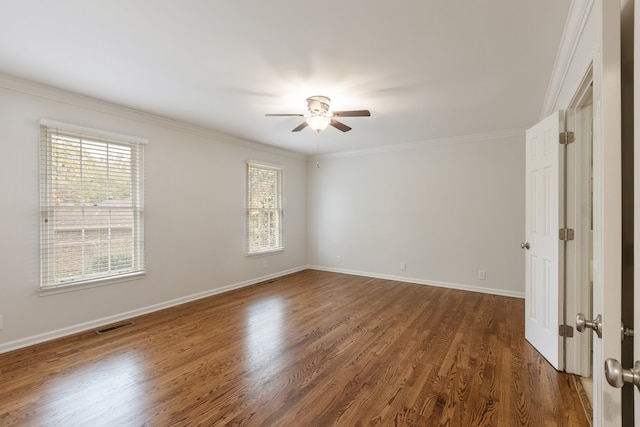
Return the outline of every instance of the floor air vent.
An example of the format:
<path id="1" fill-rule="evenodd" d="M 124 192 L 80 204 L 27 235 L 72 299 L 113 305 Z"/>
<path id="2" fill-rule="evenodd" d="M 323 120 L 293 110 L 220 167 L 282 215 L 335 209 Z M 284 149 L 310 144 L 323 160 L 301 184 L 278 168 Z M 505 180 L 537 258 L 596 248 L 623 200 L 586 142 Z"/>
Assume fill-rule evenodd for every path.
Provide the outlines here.
<path id="1" fill-rule="evenodd" d="M 102 329 L 96 331 L 97 334 L 103 334 L 107 333 L 126 327 L 130 326 L 135 325 L 135 323 L 131 321 L 130 321 L 115 325 Z"/>

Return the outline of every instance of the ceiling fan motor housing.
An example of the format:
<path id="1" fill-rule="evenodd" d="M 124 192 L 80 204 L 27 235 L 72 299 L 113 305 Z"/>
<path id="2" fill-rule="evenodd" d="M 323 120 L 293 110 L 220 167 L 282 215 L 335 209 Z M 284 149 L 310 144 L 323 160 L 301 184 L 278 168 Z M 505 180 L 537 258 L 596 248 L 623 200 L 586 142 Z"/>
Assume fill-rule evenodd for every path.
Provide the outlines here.
<path id="1" fill-rule="evenodd" d="M 307 98 L 309 112 L 313 115 L 327 115 L 329 108 L 330 98 L 323 96 L 314 96 Z"/>

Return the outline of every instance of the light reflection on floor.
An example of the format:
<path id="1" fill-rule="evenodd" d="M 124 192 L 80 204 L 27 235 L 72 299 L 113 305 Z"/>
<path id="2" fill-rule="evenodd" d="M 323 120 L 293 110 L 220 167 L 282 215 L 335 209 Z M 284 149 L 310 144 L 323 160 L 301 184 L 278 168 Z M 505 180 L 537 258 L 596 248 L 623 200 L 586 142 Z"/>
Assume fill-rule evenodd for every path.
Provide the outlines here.
<path id="1" fill-rule="evenodd" d="M 78 367 L 59 377 L 43 391 L 44 395 L 42 401 L 49 402 L 46 406 L 37 408 L 48 424 L 74 425 L 73 420 L 82 420 L 83 424 L 90 422 L 92 426 L 105 425 L 114 425 L 113 421 L 120 420 L 143 413 L 145 408 L 145 388 L 138 358 L 134 355 L 129 353 L 120 355 L 115 355 L 99 361 L 93 361 L 86 366 Z M 64 413 L 64 418 L 60 420 L 61 412 Z"/>
<path id="2" fill-rule="evenodd" d="M 247 357 L 250 365 L 253 366 L 259 365 L 274 359 L 280 350 L 283 342 L 284 313 L 283 312 L 284 306 L 283 301 L 279 298 L 270 298 L 258 302 L 248 307 L 246 323 L 247 327 L 246 342 Z"/>

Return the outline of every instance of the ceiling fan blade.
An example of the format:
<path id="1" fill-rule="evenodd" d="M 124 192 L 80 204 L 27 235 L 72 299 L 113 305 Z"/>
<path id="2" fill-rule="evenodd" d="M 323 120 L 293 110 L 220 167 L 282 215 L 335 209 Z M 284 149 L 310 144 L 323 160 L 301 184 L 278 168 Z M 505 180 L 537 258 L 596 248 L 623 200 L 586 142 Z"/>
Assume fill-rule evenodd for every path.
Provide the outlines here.
<path id="1" fill-rule="evenodd" d="M 288 113 L 284 113 L 282 114 L 265 114 L 265 116 L 295 116 L 304 117 L 304 114 Z"/>
<path id="2" fill-rule="evenodd" d="M 308 123 L 305 121 L 291 131 L 294 132 L 298 132 L 302 130 L 303 129 L 308 126 Z"/>
<path id="3" fill-rule="evenodd" d="M 332 112 L 332 115 L 336 117 L 358 117 L 367 116 L 365 117 L 371 116 L 371 114 L 369 110 L 353 110 L 351 111 L 336 111 Z"/>
<path id="4" fill-rule="evenodd" d="M 342 131 L 343 132 L 347 132 L 351 130 L 352 128 L 334 119 L 331 119 L 330 125 Z"/>

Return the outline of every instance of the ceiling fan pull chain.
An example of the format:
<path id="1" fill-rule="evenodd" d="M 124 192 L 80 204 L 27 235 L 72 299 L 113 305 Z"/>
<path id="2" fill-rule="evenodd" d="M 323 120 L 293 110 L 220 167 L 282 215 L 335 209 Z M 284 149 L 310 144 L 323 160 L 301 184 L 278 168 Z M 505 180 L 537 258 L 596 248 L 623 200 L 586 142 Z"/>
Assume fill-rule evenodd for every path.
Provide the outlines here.
<path id="1" fill-rule="evenodd" d="M 317 132 L 316 140 L 317 144 L 317 155 L 319 158 L 319 144 L 320 134 L 321 133 Z M 320 168 L 320 164 L 318 160 L 317 159 L 316 164 L 317 168 Z"/>

